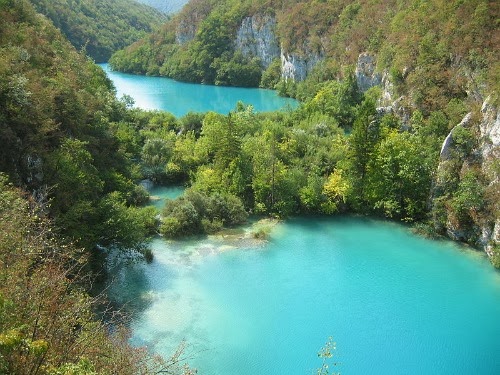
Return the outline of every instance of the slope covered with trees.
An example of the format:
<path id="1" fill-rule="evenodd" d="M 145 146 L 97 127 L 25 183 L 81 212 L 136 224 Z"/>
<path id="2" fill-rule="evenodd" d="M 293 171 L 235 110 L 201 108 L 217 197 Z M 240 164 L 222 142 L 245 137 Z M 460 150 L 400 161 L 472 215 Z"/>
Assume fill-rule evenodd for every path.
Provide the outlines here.
<path id="1" fill-rule="evenodd" d="M 125 247 L 138 247 L 148 236 L 154 224 L 154 213 L 148 209 L 141 209 L 133 206 L 147 198 L 146 194 L 133 183 L 139 176 L 135 171 L 128 154 L 121 144 L 118 134 L 128 127 L 132 127 L 125 103 L 116 100 L 110 83 L 101 69 L 84 55 L 76 52 L 58 30 L 43 16 L 37 13 L 26 0 L 6 0 L 0 3 L 0 16 L 3 21 L 0 25 L 0 137 L 2 146 L 0 150 L 0 171 L 8 174 L 12 182 L 34 193 L 64 235 L 91 251 L 98 243 L 105 246 L 120 244 Z"/>
<path id="2" fill-rule="evenodd" d="M 86 293 L 90 280 L 85 275 L 86 256 L 76 249 L 58 240 L 53 227 L 38 203 L 7 182 L 4 175 L 0 174 L 0 287 L 0 374 L 39 375 L 155 374 L 165 372 L 172 374 L 191 374 L 190 369 L 182 365 L 182 345 L 171 358 L 165 360 L 151 355 L 143 348 L 134 348 L 129 345 L 127 331 L 117 325 L 117 321 L 96 321 L 95 310 L 104 302 L 99 298 L 92 298 Z"/>
<path id="3" fill-rule="evenodd" d="M 37 11 L 47 16 L 54 24 L 78 50 L 84 48 L 89 56 L 97 62 L 106 62 L 112 53 L 136 41 L 155 29 L 166 20 L 166 15 L 152 8 L 132 0 L 81 0 L 77 1 L 63 0 L 31 0 Z"/>
<path id="4" fill-rule="evenodd" d="M 442 80 L 447 80 L 460 66 L 467 65 L 479 71 L 477 77 L 492 85 L 498 82 L 495 51 L 498 46 L 498 30 L 494 23 L 499 13 L 497 3 L 483 0 L 463 1 L 447 1 L 435 0 L 424 3 L 412 0 L 399 1 L 389 0 L 376 2 L 367 0 L 347 1 L 339 0 L 319 1 L 286 0 L 230 1 L 195 0 L 189 3 L 182 12 L 167 23 L 161 30 L 118 53 L 112 60 L 113 67 L 118 70 L 144 74 L 165 75 L 179 80 L 236 85 L 247 85 L 241 78 L 227 79 L 232 72 L 253 68 L 263 71 L 262 61 L 252 61 L 252 56 L 238 54 L 235 41 L 244 19 L 253 16 L 270 16 L 276 21 L 272 33 L 284 54 L 295 54 L 299 57 L 317 56 L 323 61 L 318 72 L 320 79 L 339 78 L 343 66 L 355 64 L 360 53 L 368 51 L 378 55 L 378 70 L 388 69 L 398 78 L 404 71 L 413 85 L 435 82 L 448 92 L 459 89 L 461 82 L 448 82 L 456 87 L 443 87 Z M 433 64 L 433 69 L 413 69 L 418 65 Z M 250 83 L 255 86 L 259 83 L 258 77 Z"/>

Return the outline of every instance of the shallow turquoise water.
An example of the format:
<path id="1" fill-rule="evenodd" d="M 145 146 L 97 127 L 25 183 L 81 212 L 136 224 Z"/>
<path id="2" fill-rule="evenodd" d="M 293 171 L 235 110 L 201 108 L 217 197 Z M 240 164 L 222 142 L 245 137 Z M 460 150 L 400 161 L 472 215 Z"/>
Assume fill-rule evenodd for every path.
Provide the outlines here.
<path id="1" fill-rule="evenodd" d="M 268 244 L 256 246 L 243 241 L 238 246 L 222 237 L 169 243 L 157 238 L 152 244 L 155 260 L 151 265 L 134 264 L 117 271 L 117 280 L 109 294 L 121 302 L 131 301 L 133 342 L 165 355 L 172 352 L 178 342 L 186 338 L 193 358 L 190 362 L 204 375 L 221 374 L 310 374 L 322 364 L 316 353 L 331 335 L 337 344 L 333 362 L 340 363 L 333 370 L 346 374 L 500 374 L 500 276 L 480 253 L 458 247 L 450 242 L 434 242 L 411 235 L 405 228 L 391 223 L 355 218 L 324 219 L 311 218 L 291 220 L 276 226 Z"/>
<path id="2" fill-rule="evenodd" d="M 166 199 L 175 199 L 182 195 L 186 187 L 180 186 L 154 186 L 149 189 L 150 197 L 150 204 L 160 210 L 164 207 Z"/>
<path id="3" fill-rule="evenodd" d="M 247 105 L 252 104 L 256 112 L 264 112 L 296 107 L 298 102 L 294 99 L 279 97 L 275 91 L 253 88 L 241 88 L 216 86 L 185 83 L 162 77 L 155 77 L 134 75 L 111 71 L 108 64 L 99 64 L 113 82 L 116 88 L 118 98 L 126 94 L 135 100 L 135 107 L 150 110 L 162 110 L 170 112 L 178 117 L 190 112 L 201 112 L 214 111 L 219 113 L 226 114 L 235 109 L 236 104 L 240 101 Z"/>

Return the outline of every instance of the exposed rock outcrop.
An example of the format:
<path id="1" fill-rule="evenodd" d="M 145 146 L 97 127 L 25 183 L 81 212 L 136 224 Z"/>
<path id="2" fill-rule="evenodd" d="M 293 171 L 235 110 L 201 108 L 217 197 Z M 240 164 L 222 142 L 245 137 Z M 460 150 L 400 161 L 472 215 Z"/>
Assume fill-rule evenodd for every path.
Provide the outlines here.
<path id="1" fill-rule="evenodd" d="M 407 129 L 412 111 L 405 105 L 406 97 L 403 96 L 395 97 L 395 93 L 394 86 L 390 78 L 390 74 L 386 71 L 380 73 L 376 71 L 376 56 L 367 52 L 364 52 L 359 55 L 355 71 L 356 82 L 360 91 L 364 93 L 372 87 L 379 86 L 382 90 L 377 109 L 378 114 L 382 116 L 386 114 L 393 114 L 401 119 L 403 129 Z"/>
<path id="2" fill-rule="evenodd" d="M 491 103 L 491 99 L 489 96 L 484 102 L 481 109 L 482 120 L 479 126 L 480 133 L 479 152 L 482 158 L 482 171 L 489 183 L 487 189 L 492 192 L 494 197 L 500 196 L 500 177 L 498 174 L 498 168 L 494 168 L 500 159 L 500 113 L 497 107 Z M 494 222 L 485 223 L 481 229 L 481 235 L 480 242 L 489 256 L 493 256 L 493 246 L 500 246 L 500 217 L 495 217 Z M 499 202 L 495 202 L 492 204 L 497 206 L 492 208 L 497 213 Z"/>
<path id="3" fill-rule="evenodd" d="M 264 68 L 268 67 L 274 59 L 281 58 L 281 65 L 282 77 L 286 80 L 290 79 L 296 81 L 301 81 L 305 79 L 307 75 L 323 57 L 318 53 L 313 53 L 307 50 L 300 54 L 296 53 L 289 53 L 280 47 L 278 39 L 275 32 L 276 25 L 276 21 L 275 17 L 257 14 L 243 19 L 242 23 L 237 32 L 236 36 L 235 45 L 236 49 L 241 51 L 246 57 L 256 57 L 260 58 L 263 64 Z"/>
<path id="4" fill-rule="evenodd" d="M 290 79 L 296 81 L 300 81 L 304 80 L 309 72 L 313 69 L 316 64 L 322 60 L 322 55 L 317 53 L 306 53 L 303 55 L 299 55 L 295 53 L 288 53 L 282 50 L 281 52 L 282 72 L 282 77 L 286 80 Z"/>
<path id="5" fill-rule="evenodd" d="M 443 142 L 440 153 L 440 160 L 442 161 L 449 160 L 452 154 L 451 149 L 452 151 L 453 143 L 453 133 L 456 128 L 461 127 L 468 127 L 472 117 L 472 113 L 468 113 L 462 120 L 461 122 L 452 129 Z"/>
<path id="6" fill-rule="evenodd" d="M 197 29 L 197 25 L 193 23 L 186 20 L 181 20 L 178 25 L 176 29 L 176 43 L 182 45 L 187 43 L 194 39 Z"/>
<path id="7" fill-rule="evenodd" d="M 280 57 L 280 49 L 278 41 L 275 34 L 276 20 L 275 18 L 267 15 L 256 15 L 244 18 L 240 27 L 237 32 L 236 41 L 236 49 L 241 51 L 245 57 L 259 57 L 265 69 L 267 68 L 273 60 Z"/>
<path id="8" fill-rule="evenodd" d="M 479 127 L 481 138 L 481 154 L 485 160 L 492 156 L 498 160 L 500 151 L 499 149 L 500 145 L 500 113 L 496 107 L 491 104 L 491 99 L 489 96 L 484 102 L 481 109 L 482 116 L 482 120 Z"/>
<path id="9" fill-rule="evenodd" d="M 375 71 L 376 65 L 376 57 L 366 52 L 359 54 L 356 67 L 355 74 L 358 87 L 360 91 L 365 92 L 372 87 L 381 85 L 382 81 L 382 75 Z"/>
<path id="10" fill-rule="evenodd" d="M 458 169 L 455 173 L 463 173 L 468 170 L 477 168 L 481 170 L 482 180 L 481 184 L 484 188 L 484 204 L 488 207 L 485 214 L 477 216 L 473 215 L 473 222 L 464 227 L 453 215 L 448 215 L 444 230 L 449 238 L 459 241 L 470 241 L 471 237 L 475 238 L 474 242 L 485 250 L 489 257 L 493 256 L 493 248 L 500 246 L 500 218 L 498 214 L 500 202 L 495 202 L 500 195 L 500 181 L 497 164 L 500 159 L 500 115 L 497 107 L 492 104 L 489 97 L 482 105 L 479 121 L 475 120 L 472 113 L 468 113 L 451 131 L 443 142 L 440 154 L 440 162 L 438 168 L 437 179 L 433 188 L 432 199 L 439 198 L 439 190 L 444 190 L 449 183 L 446 172 L 450 165 L 455 164 Z M 457 160 L 459 153 L 454 152 L 459 145 L 455 144 L 454 135 L 458 128 L 464 128 L 479 131 L 479 139 L 476 147 L 470 155 L 461 160 Z"/>

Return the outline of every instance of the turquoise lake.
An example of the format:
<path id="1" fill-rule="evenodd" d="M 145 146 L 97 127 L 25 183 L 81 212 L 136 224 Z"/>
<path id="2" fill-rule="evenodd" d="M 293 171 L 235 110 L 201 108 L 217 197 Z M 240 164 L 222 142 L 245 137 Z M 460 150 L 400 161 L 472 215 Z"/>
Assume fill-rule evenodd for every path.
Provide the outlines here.
<path id="1" fill-rule="evenodd" d="M 110 299 L 122 304 L 131 317 L 132 344 L 147 346 L 151 351 L 169 356 L 183 339 L 187 341 L 189 362 L 203 375 L 312 374 L 322 363 L 317 354 L 331 335 L 337 345 L 330 363 L 330 371 L 348 374 L 500 374 L 500 273 L 495 271 L 483 254 L 448 242 L 430 241 L 411 234 L 407 228 L 394 223 L 352 217 L 328 218 L 308 217 L 275 224 L 267 243 L 252 239 L 252 225 L 222 235 L 186 241 L 168 242 L 158 237 L 150 244 L 155 257 L 151 264 L 136 262 L 114 264 L 110 270 L 114 280 L 108 290 Z M 171 79 L 133 76 L 109 72 L 119 94 L 128 93 L 136 98 L 136 105 L 143 108 L 168 110 L 179 116 L 190 110 L 227 112 L 232 109 L 248 90 L 176 83 L 178 89 L 169 88 Z M 183 192 L 183 187 L 156 187 L 151 190 L 153 205 L 161 209 L 165 200 L 174 198 Z M 236 97 L 229 99 L 224 94 L 233 89 Z M 257 110 L 269 110 L 277 108 L 261 107 L 253 102 Z M 266 95 L 276 95 L 271 91 L 264 91 Z"/>
<path id="2" fill-rule="evenodd" d="M 136 107 L 148 110 L 162 110 L 170 112 L 177 117 L 182 116 L 189 112 L 201 112 L 214 111 L 219 113 L 226 114 L 235 109 L 236 104 L 240 101 L 247 105 L 252 105 L 257 112 L 264 112 L 297 107 L 298 103 L 295 99 L 279 97 L 275 91 L 255 88 L 244 88 L 216 86 L 185 83 L 162 77 L 157 77 L 134 75 L 112 71 L 107 64 L 99 64 L 114 83 L 119 98 L 125 94 L 129 95 L 134 99 Z"/>
<path id="3" fill-rule="evenodd" d="M 402 226 L 387 222 L 346 217 L 335 219 L 313 218 L 292 220 L 275 225 L 268 243 L 257 243 L 250 238 L 248 230 L 223 236 L 179 242 L 153 241 L 154 260 L 152 264 L 133 264 L 115 269 L 116 281 L 110 289 L 110 297 L 127 304 L 132 316 L 133 344 L 147 346 L 154 351 L 168 356 L 183 339 L 189 344 L 188 354 L 194 358 L 189 362 L 205 375 L 309 374 L 322 365 L 317 353 L 331 335 L 338 345 L 331 363 L 339 362 L 332 370 L 347 374 L 500 374 L 500 275 L 482 254 L 447 242 L 435 242 L 415 236 Z"/>

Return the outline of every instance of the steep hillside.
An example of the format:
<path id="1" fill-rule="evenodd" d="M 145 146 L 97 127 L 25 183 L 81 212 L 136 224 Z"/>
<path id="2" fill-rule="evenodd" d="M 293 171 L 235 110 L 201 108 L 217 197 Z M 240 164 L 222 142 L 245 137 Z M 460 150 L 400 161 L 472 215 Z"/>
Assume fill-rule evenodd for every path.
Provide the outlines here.
<path id="1" fill-rule="evenodd" d="M 90 252 L 97 244 L 136 247 L 145 239 L 144 223 L 154 219 L 154 212 L 133 207 L 135 192 L 127 151 L 117 135 L 132 130 L 125 104 L 116 100 L 111 85 L 100 68 L 83 55 L 78 53 L 63 36 L 45 17 L 37 13 L 28 0 L 0 0 L 0 161 L 0 373 L 16 375 L 35 374 L 45 375 L 72 374 L 193 374 L 181 361 L 182 347 L 170 358 L 164 360 L 150 355 L 147 350 L 129 346 L 127 330 L 121 328 L 117 319 L 100 320 L 96 314 L 99 307 L 106 308 L 100 298 L 92 298 L 87 293 L 95 280 L 88 273 Z"/>
<path id="2" fill-rule="evenodd" d="M 133 129 L 125 104 L 115 99 L 113 90 L 103 71 L 84 55 L 77 52 L 57 29 L 43 16 L 37 13 L 27 0 L 1 0 L 0 5 L 0 113 L 0 172 L 7 174 L 11 182 L 29 191 L 38 202 L 45 207 L 45 213 L 54 219 L 60 233 L 90 251 L 98 244 L 107 245 L 119 244 L 125 247 L 138 247 L 146 238 L 150 230 L 149 225 L 154 222 L 154 212 L 137 208 L 133 205 L 145 198 L 144 193 L 133 183 L 137 177 L 130 160 L 130 155 L 117 135 L 120 130 Z"/>
<path id="3" fill-rule="evenodd" d="M 348 93 L 352 74 L 358 90 L 375 101 L 377 115 L 371 119 L 380 126 L 392 115 L 396 122 L 385 123 L 402 131 L 399 136 L 379 129 L 359 128 L 350 138 L 356 160 L 335 168 L 346 171 L 358 189 L 349 207 L 352 211 L 371 211 L 385 216 L 424 220 L 433 233 L 441 234 L 485 248 L 491 256 L 499 253 L 500 219 L 498 203 L 500 199 L 499 173 L 500 121 L 498 112 L 500 31 L 498 25 L 500 3 L 486 0 L 454 1 L 434 0 L 425 2 L 413 0 L 395 1 L 344 0 L 316 1 L 285 0 L 233 1 L 193 0 L 158 32 L 116 53 L 110 61 L 114 69 L 143 74 L 163 75 L 182 80 L 213 84 L 269 87 L 302 100 L 308 115 L 327 115 L 345 129 L 356 128 L 356 120 L 365 116 L 359 126 L 373 115 Z M 423 157 L 432 158 L 426 167 L 434 166 L 419 176 L 402 165 Z M 427 193 L 410 197 L 412 188 L 405 185 L 413 178 Z M 423 155 L 417 156 L 420 150 L 400 147 L 420 144 Z"/>
<path id="4" fill-rule="evenodd" d="M 439 86 L 452 94 L 459 94 L 461 80 L 449 80 L 460 67 L 467 66 L 474 70 L 482 70 L 474 78 L 486 80 L 490 86 L 496 83 L 494 64 L 498 64 L 495 54 L 498 43 L 498 29 L 494 26 L 498 11 L 498 3 L 481 0 L 466 1 L 432 1 L 423 3 L 412 0 L 401 1 L 389 0 L 377 2 L 363 0 L 353 1 L 301 1 L 297 0 L 267 1 L 230 1 L 194 0 L 176 17 L 164 26 L 162 30 L 128 48 L 125 53 L 117 54 L 112 62 L 115 69 L 144 74 L 165 75 L 175 78 L 200 82 L 241 85 L 246 84 L 231 76 L 232 72 L 257 65 L 261 70 L 267 68 L 276 60 L 282 77 L 303 80 L 320 61 L 323 78 L 338 78 L 344 65 L 354 66 L 360 54 L 367 52 L 375 56 L 376 70 L 381 74 L 385 68 L 398 78 L 404 72 L 405 80 L 424 86 L 421 81 L 429 81 L 414 67 L 428 65 L 435 67 L 423 73 L 435 80 L 448 80 L 447 87 Z M 434 93 L 427 101 L 439 100 Z M 425 91 L 418 96 L 427 96 Z"/>
<path id="5" fill-rule="evenodd" d="M 61 0 L 31 0 L 37 10 L 51 19 L 55 26 L 60 29 L 73 45 L 77 49 L 85 48 L 86 52 L 97 62 L 106 62 L 112 53 L 137 40 L 153 30 L 167 19 L 164 14 L 152 8 L 132 0 L 83 0 L 79 1 Z"/>
<path id="6" fill-rule="evenodd" d="M 177 12 L 181 10 L 184 5 L 189 1 L 187 0 L 136 0 L 137 2 L 145 4 L 154 8 L 166 14 L 172 14 Z"/>

